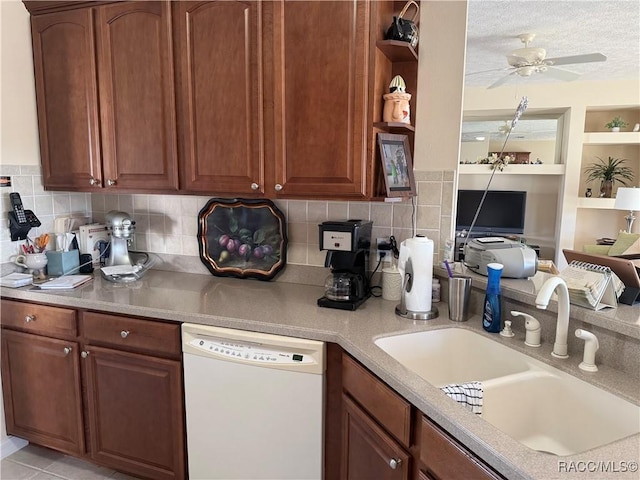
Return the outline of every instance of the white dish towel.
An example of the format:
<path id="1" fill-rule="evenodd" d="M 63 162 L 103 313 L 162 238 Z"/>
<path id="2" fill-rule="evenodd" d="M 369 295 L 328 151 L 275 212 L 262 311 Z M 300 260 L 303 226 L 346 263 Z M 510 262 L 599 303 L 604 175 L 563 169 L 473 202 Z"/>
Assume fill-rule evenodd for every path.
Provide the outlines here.
<path id="1" fill-rule="evenodd" d="M 474 413 L 479 415 L 482 413 L 483 399 L 483 387 L 481 382 L 475 381 L 473 382 L 469 382 L 457 384 L 451 384 L 441 387 L 441 390 L 448 396 L 459 403 L 465 406 Z"/>

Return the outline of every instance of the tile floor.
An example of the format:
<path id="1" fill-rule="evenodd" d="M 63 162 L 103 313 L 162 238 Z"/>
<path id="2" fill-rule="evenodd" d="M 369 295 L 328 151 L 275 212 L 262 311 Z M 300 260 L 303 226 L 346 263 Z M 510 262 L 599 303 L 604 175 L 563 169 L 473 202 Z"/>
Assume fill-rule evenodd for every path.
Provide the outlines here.
<path id="1" fill-rule="evenodd" d="M 0 479 L 5 480 L 90 480 L 133 480 L 137 478 L 103 467 L 97 466 L 83 460 L 68 456 L 58 452 L 31 444 L 2 460 L 0 466 Z"/>

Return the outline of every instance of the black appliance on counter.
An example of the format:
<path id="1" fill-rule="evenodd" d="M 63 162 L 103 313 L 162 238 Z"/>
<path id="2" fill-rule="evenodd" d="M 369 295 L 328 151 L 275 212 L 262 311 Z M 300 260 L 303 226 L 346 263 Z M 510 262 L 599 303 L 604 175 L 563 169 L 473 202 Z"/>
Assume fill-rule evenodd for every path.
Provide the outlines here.
<path id="1" fill-rule="evenodd" d="M 319 225 L 319 250 L 327 250 L 325 262 L 325 267 L 330 267 L 332 272 L 325 281 L 325 295 L 317 300 L 318 306 L 348 310 L 356 310 L 370 295 L 369 284 L 366 272 L 366 267 L 371 241 L 372 221 L 348 220 L 346 221 L 326 221 Z"/>

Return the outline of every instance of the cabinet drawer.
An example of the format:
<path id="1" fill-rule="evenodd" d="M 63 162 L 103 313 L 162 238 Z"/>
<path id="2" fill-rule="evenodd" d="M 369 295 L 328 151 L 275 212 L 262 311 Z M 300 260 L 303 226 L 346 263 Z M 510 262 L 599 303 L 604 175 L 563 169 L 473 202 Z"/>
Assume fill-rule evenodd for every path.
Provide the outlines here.
<path id="1" fill-rule="evenodd" d="M 91 312 L 85 312 L 82 316 L 82 323 L 83 335 L 87 342 L 115 346 L 135 351 L 139 350 L 157 354 L 180 355 L 181 348 L 180 337 L 180 324 L 171 324 Z"/>
<path id="2" fill-rule="evenodd" d="M 438 478 L 442 479 L 455 478 L 472 478 L 478 480 L 497 480 L 503 477 L 491 470 L 458 443 L 439 427 L 423 416 L 421 423 L 420 452 L 420 459 L 424 466 Z"/>
<path id="3" fill-rule="evenodd" d="M 0 318 L 2 326 L 10 327 L 33 333 L 46 334 L 53 336 L 72 337 L 76 337 L 77 333 L 76 311 L 71 309 L 26 303 L 9 300 L 2 300 L 1 304 L 2 308 Z"/>
<path id="4" fill-rule="evenodd" d="M 348 355 L 344 354 L 342 364 L 342 373 L 343 389 L 347 392 L 382 425 L 405 446 L 410 445 L 411 405 L 362 366 Z"/>

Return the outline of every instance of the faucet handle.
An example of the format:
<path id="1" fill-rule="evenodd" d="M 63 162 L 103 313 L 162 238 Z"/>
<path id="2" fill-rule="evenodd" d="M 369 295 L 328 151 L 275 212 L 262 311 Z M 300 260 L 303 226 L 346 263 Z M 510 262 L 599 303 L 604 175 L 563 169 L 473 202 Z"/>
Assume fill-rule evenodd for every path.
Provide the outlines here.
<path id="1" fill-rule="evenodd" d="M 526 332 L 525 341 L 525 345 L 536 348 L 540 346 L 541 326 L 538 320 L 532 316 L 523 312 L 512 310 L 510 312 L 512 316 L 520 316 L 525 318 L 525 326 Z"/>
<path id="2" fill-rule="evenodd" d="M 504 324 L 505 324 L 503 329 L 504 330 L 500 331 L 500 335 L 506 337 L 512 337 L 515 335 L 514 334 L 511 327 L 512 323 L 510 320 L 505 320 Z"/>

